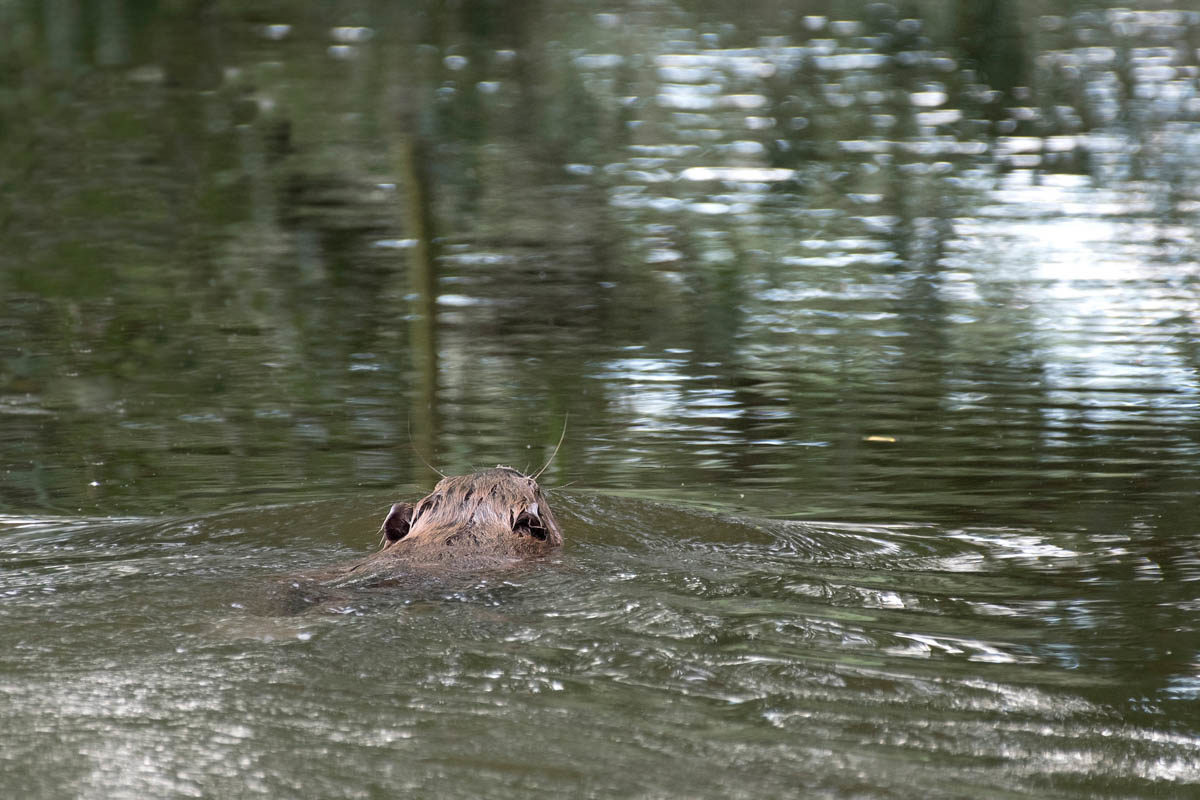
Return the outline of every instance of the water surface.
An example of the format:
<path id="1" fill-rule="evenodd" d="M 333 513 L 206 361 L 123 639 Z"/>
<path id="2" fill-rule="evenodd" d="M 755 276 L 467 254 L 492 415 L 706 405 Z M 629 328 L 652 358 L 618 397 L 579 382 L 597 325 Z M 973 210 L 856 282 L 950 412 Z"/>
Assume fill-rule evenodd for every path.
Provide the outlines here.
<path id="1" fill-rule="evenodd" d="M 1200 781 L 1199 532 L 1200 14 L 1187 7 L 1060 2 L 1039 5 L 922 3 L 570 4 L 202 4 L 186 9 L 116 3 L 11 4 L 0 12 L 0 63 L 12 77 L 0 101 L 0 774 L 19 797 L 363 796 L 922 797 L 1180 797 Z M 435 475 L 504 463 L 533 471 L 547 462 L 566 422 L 567 438 L 543 475 L 568 540 L 561 557 L 529 569 L 420 583 L 402 592 L 366 592 L 299 616 L 262 605 L 270 579 L 369 553 L 388 503 L 427 492 Z"/>

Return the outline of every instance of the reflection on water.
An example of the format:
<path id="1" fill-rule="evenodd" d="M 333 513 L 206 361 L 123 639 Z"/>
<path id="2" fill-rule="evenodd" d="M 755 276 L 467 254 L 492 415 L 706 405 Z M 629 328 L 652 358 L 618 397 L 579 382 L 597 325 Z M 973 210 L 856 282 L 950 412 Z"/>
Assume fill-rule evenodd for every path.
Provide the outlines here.
<path id="1" fill-rule="evenodd" d="M 159 7 L 114 3 L 9 4 L 0 10 L 0 67 L 14 79 L 0 95 L 0 517 L 4 784 L 29 797 L 339 794 L 735 796 L 868 795 L 1172 796 L 1197 776 L 1197 542 L 1200 12 L 1140 4 L 751 3 L 734 10 L 710 4 L 358 4 Z M 546 461 L 568 417 L 568 438 L 544 479 L 565 485 L 566 564 L 283 619 L 249 612 L 260 579 L 359 555 L 390 499 L 419 494 L 432 477 L 409 444 L 447 472 L 504 462 L 532 470 Z"/>

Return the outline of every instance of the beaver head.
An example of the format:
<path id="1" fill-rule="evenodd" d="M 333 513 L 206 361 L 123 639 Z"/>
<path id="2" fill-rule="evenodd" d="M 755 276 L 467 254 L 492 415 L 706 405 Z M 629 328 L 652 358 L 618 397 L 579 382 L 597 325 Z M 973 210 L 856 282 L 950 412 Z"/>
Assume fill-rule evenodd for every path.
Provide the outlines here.
<path id="1" fill-rule="evenodd" d="M 415 504 L 395 503 L 381 526 L 381 556 L 387 554 L 419 561 L 439 561 L 469 556 L 521 558 L 546 554 L 562 546 L 563 536 L 543 492 L 535 480 L 510 467 L 498 467 L 462 476 L 444 477 L 432 492 Z"/>

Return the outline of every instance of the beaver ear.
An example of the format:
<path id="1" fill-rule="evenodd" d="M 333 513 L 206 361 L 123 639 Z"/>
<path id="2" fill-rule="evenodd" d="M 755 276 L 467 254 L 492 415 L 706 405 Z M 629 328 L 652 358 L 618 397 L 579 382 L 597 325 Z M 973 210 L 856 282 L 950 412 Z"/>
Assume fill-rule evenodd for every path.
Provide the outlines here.
<path id="1" fill-rule="evenodd" d="M 548 532 L 538 513 L 538 504 L 534 503 L 525 510 L 518 514 L 514 520 L 512 529 L 516 533 L 530 535 L 539 540 L 547 540 Z"/>
<path id="2" fill-rule="evenodd" d="M 390 544 L 400 540 L 410 532 L 414 506 L 410 503 L 397 503 L 392 506 L 381 527 L 382 537 L 381 544 Z"/>

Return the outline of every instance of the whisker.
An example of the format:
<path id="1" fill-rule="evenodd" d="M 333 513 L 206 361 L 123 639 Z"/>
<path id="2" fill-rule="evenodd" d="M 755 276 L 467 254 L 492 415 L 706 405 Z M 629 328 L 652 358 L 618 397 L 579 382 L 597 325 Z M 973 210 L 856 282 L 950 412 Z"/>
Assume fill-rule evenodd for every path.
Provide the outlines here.
<path id="1" fill-rule="evenodd" d="M 430 464 L 424 457 L 417 448 L 412 438 L 411 427 L 411 417 L 409 417 L 407 421 L 408 425 L 408 437 L 410 446 L 419 459 L 427 468 L 441 476 L 442 478 L 446 478 L 448 476 Z"/>
<path id="2" fill-rule="evenodd" d="M 534 475 L 530 477 L 536 481 L 539 476 L 550 466 L 557 454 L 565 438 L 567 427 L 568 413 L 564 411 L 564 422 L 562 432 L 559 440 L 554 450 L 545 465 Z"/>

